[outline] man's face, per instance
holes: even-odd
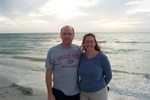
[[[64,27],[62,30],[61,34],[60,34],[62,41],[63,45],[67,45],[65,46],[71,45],[72,41],[74,37],[74,35],[73,31],[71,27]]]

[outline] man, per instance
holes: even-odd
[[[74,39],[74,28],[68,25],[67,25],[63,27],[62,26],[60,35],[62,42],[62,43],[55,46],[51,48],[50,49],[48,52],[46,61],[45,65],[46,69],[46,83],[48,95],[48,100],[79,100],[79,96],[78,79],[77,72],[78,64],[79,60],[80,52],[79,46],[72,44],[72,40]]]

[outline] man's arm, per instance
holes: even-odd
[[[55,100],[55,98],[52,92],[52,70],[50,69],[46,69],[45,76],[46,83],[48,96],[48,100]]]

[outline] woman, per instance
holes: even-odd
[[[90,33],[85,35],[82,42],[83,54],[81,56],[78,70],[78,74],[80,78],[80,100],[107,100],[107,86],[110,81],[112,78],[112,73],[110,63],[106,55],[102,53],[102,52],[97,42],[94,34]]]

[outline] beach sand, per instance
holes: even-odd
[[[33,88],[31,89],[30,87],[20,86],[9,80],[4,77],[0,76],[0,100],[47,100],[47,96],[46,91],[44,91],[37,89]],[[23,87],[24,89],[28,89],[25,91],[27,92],[23,91]],[[31,92],[27,91],[28,90],[32,89],[30,90],[32,90]]]
[[[0,100],[47,100],[47,95],[46,91],[43,91],[36,88],[32,88],[32,89],[32,91],[28,93],[29,92],[25,93],[24,93],[22,88],[20,90],[20,87],[23,87],[26,89],[26,88],[30,90],[31,89],[30,87],[22,86],[17,85],[19,84],[15,84],[13,83],[15,82],[11,81],[5,77],[4,76],[0,76]],[[126,96],[115,93],[114,93],[111,91],[109,91],[108,96],[108,100],[141,100],[139,99],[138,99],[134,97]]]

